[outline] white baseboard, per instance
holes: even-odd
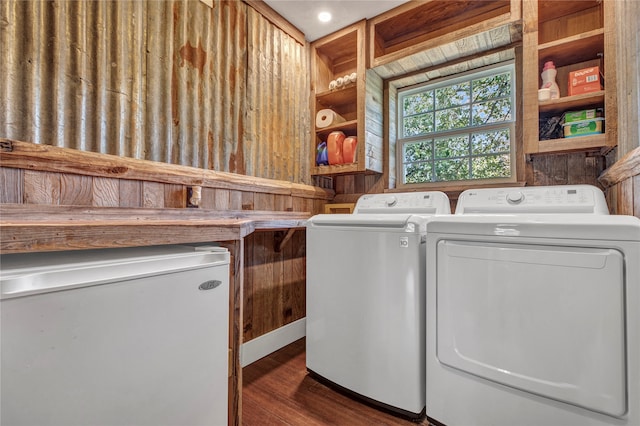
[[[249,341],[241,345],[241,366],[244,367],[260,359],[301,338],[306,336],[306,317],[298,320]]]

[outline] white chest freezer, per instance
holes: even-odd
[[[4,255],[0,257],[1,365],[0,424],[5,425],[154,425],[227,425],[229,254],[225,249],[216,247],[159,246],[155,247]]]

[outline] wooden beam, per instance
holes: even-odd
[[[103,154],[13,140],[0,137],[0,163],[2,167],[62,173],[68,173],[96,177],[158,182],[182,185],[276,194],[293,195],[298,197],[332,199],[334,194],[332,190],[302,184],[197,168],[158,162],[121,157],[113,155]]]
[[[603,172],[599,177],[598,180],[604,188],[610,187],[627,179],[640,175],[640,147],[638,147],[629,152],[614,164]]]

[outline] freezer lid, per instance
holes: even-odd
[[[473,215],[434,216],[427,224],[428,233],[510,237],[584,239],[595,240],[628,241],[640,242],[640,218],[626,215],[569,215],[565,214]]]
[[[192,246],[160,246],[56,252],[13,254],[0,255],[0,299],[4,299],[29,295],[109,283],[214,266],[228,265],[230,257],[227,249],[215,246]]]

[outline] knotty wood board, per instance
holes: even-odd
[[[220,212],[204,211],[152,209],[88,208],[42,205],[37,209],[19,204],[2,204],[0,208],[0,249],[5,253],[139,246],[196,242],[229,241],[242,238],[257,230],[302,228],[310,213],[266,212]]]
[[[0,161],[3,167],[32,170],[36,169],[43,172],[66,173],[106,178],[114,178],[135,181],[150,181],[189,186],[195,185],[212,188],[249,191],[259,193],[294,195],[300,197],[331,199],[333,195],[332,191],[307,185],[197,168],[89,152],[0,138],[3,147],[0,151]],[[121,205],[136,204],[136,194],[126,194],[126,199],[121,201]],[[38,194],[39,199],[48,200],[44,194]],[[56,187],[53,182],[44,183]],[[138,206],[143,202],[140,198]]]

